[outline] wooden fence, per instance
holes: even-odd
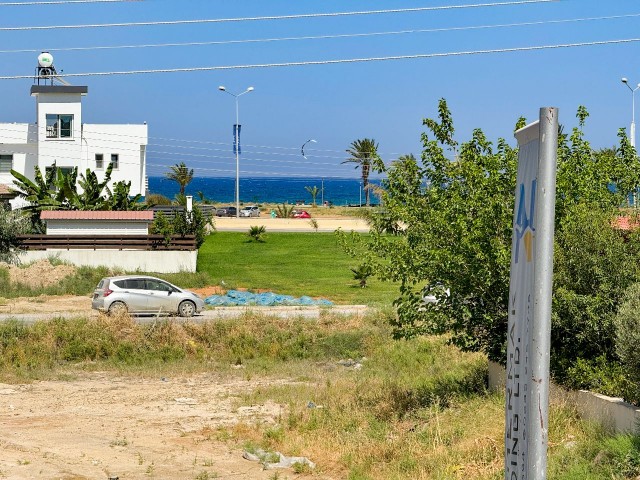
[[[168,243],[162,235],[35,235],[23,235],[19,237],[22,250],[38,250],[59,249],[66,250],[79,249],[102,250],[106,249],[115,250],[196,250],[196,241],[194,235],[180,236],[172,236]]]
[[[186,208],[183,206],[171,205],[161,206],[160,205],[151,207],[151,209],[154,213],[154,218],[157,216],[158,212],[162,212],[164,216],[171,220],[174,218],[177,212],[183,212]],[[197,206],[201,211],[205,217],[212,218],[216,216],[216,208],[214,205],[206,204],[198,204]]]

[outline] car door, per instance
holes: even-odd
[[[128,308],[129,312],[136,312],[145,311],[147,304],[147,294],[144,279],[138,278],[130,278],[126,279],[118,280],[114,282],[121,289],[120,294],[122,296],[121,300],[125,302]]]
[[[146,279],[147,299],[147,311],[160,312],[173,312],[177,311],[177,304],[176,306],[177,297],[173,295],[174,287],[164,281],[157,279]]]

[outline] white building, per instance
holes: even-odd
[[[0,185],[13,186],[13,177],[9,170],[14,169],[33,181],[36,165],[43,173],[54,163],[62,169],[78,168],[78,174],[85,174],[87,168],[96,172],[99,181],[103,181],[105,171],[111,161],[114,165],[110,186],[119,181],[131,182],[130,195],[146,195],[146,148],[148,141],[147,123],[134,125],[129,124],[111,125],[89,124],[83,121],[81,98],[88,93],[88,87],[65,85],[32,85],[30,94],[36,99],[36,120],[35,124],[19,123],[0,123]]]

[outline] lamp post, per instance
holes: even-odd
[[[235,187],[236,209],[236,218],[239,218],[240,207],[239,196],[239,165],[240,143],[239,106],[239,102],[238,100],[241,95],[248,93],[254,90],[254,87],[250,86],[244,91],[238,94],[234,94],[226,90],[225,86],[218,86],[219,90],[235,97],[236,107],[236,122],[234,126],[234,136],[236,160],[236,183]]]
[[[621,80],[629,89],[632,95],[632,120],[630,128],[630,142],[635,149],[635,92],[640,87],[640,83],[634,88],[631,87],[628,82],[628,79],[623,77]]]

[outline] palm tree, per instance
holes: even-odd
[[[180,185],[180,194],[184,196],[186,186],[193,180],[194,169],[189,170],[183,161],[179,164],[177,164],[170,167],[171,171],[165,174],[166,178],[167,178],[176,182]]]
[[[368,184],[368,180],[371,169],[372,163],[378,156],[377,150],[378,146],[374,139],[368,139],[366,138],[361,140],[359,139],[352,142],[350,148],[345,151],[352,156],[341,163],[356,163],[356,168],[361,168],[361,175],[363,187],[365,194],[366,206],[370,205]]]
[[[309,186],[305,186],[305,190],[312,196],[312,202],[314,207],[316,207],[316,200],[317,196],[320,191],[317,186],[312,186],[314,187]]]

